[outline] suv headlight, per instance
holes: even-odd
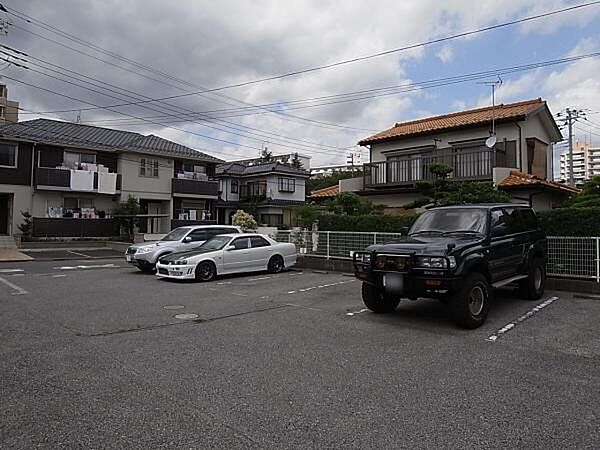
[[[361,262],[364,264],[370,264],[371,262],[371,254],[369,253],[363,253],[361,256]]]
[[[417,266],[423,268],[445,269],[448,268],[448,260],[444,257],[417,257]]]
[[[153,250],[153,247],[149,246],[147,247],[142,247],[138,248],[136,253],[138,254],[142,254],[149,253]]]

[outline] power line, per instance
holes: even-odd
[[[143,103],[159,100],[166,100],[219,91],[234,88],[295,76],[340,66],[396,53],[426,46],[436,44],[493,30],[511,26],[579,9],[600,4],[600,0],[589,2],[522,18],[502,23],[455,34],[419,43],[396,48],[368,55],[352,58],[318,66],[294,71],[278,75],[242,82],[231,84],[209,89],[143,101]]]
[[[50,38],[17,25],[15,27],[23,31],[45,40],[101,62],[151,80],[180,90],[188,93],[190,92],[178,86],[168,83],[156,78],[145,75],[82,51]],[[276,117],[281,116],[289,117],[288,121],[296,121],[308,122],[314,125],[329,129],[333,128],[348,129],[359,131],[370,131],[354,127],[311,119],[276,111],[265,111],[276,115]],[[162,75],[179,81],[181,83],[206,91],[206,88],[183,81],[162,72],[146,68],[146,66],[124,57],[116,56],[111,52],[102,50],[104,53],[116,58],[121,59],[130,63],[136,65],[152,72],[157,72]],[[234,98],[218,92],[212,94],[214,95],[229,99],[242,104],[251,105],[246,102]],[[232,105],[231,103],[220,100],[212,99],[203,94],[202,96],[212,101],[217,101],[226,104]],[[30,23],[31,20],[20,18]],[[45,23],[35,19],[36,22]],[[45,24],[51,28],[55,28]],[[74,39],[67,38],[73,41]],[[201,93],[196,94],[201,96]],[[80,43],[79,45],[85,45]]]
[[[258,142],[262,142],[266,140],[280,146],[302,151],[313,150],[317,150],[327,147],[337,150],[346,150],[346,148],[338,147],[327,144],[320,144],[280,135],[266,131],[240,125],[225,120],[203,115],[208,121],[213,120],[221,121],[234,125],[232,126],[218,124],[225,129],[192,120],[187,114],[178,112],[178,106],[163,102],[161,102],[179,115],[167,114],[167,117],[176,118],[177,120],[168,123],[192,122],[218,131],[233,134],[245,138],[254,140]],[[30,66],[33,65],[77,80],[119,95],[119,97],[87,87],[75,82],[51,75],[30,67],[28,69],[39,74],[103,95],[116,99],[123,100],[122,96],[133,98],[140,98],[144,95],[107,83],[99,84],[66,74],[63,72],[34,63],[28,62]],[[102,82],[94,78],[83,75],[69,69],[62,69],[76,74],[80,77],[88,78],[95,81]],[[106,85],[115,87],[120,90],[128,92],[132,92],[135,96],[120,93],[113,89],[107,88]],[[141,105],[142,108],[157,112],[164,112],[146,105]],[[299,141],[300,147],[290,145],[284,140],[295,141]],[[257,131],[255,132],[249,132],[237,127],[241,127]],[[0,49],[0,53],[8,54],[4,50]],[[31,58],[38,60],[40,59],[29,56]],[[129,117],[124,120],[132,120]],[[184,109],[193,113],[193,111],[182,108]],[[235,130],[237,131],[229,131],[229,129]]]

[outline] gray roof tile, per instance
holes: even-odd
[[[46,119],[37,119],[17,123],[0,125],[0,137],[28,140],[39,143],[44,143],[61,146],[69,146],[106,151],[131,151],[139,153],[157,154],[162,156],[198,160],[208,162],[222,162],[222,160],[168,140],[152,135],[145,136],[138,133],[111,129]]]

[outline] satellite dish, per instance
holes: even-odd
[[[497,139],[495,135],[493,135],[486,139],[485,143],[486,147],[491,148],[493,148],[495,145],[497,141]]]

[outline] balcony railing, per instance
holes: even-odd
[[[172,192],[175,194],[186,194],[193,195],[214,196],[216,200],[218,193],[218,182],[214,181],[209,181],[180,178],[172,178]]]
[[[262,183],[250,183],[240,186],[240,200],[261,200],[266,198],[267,187],[266,183],[260,182]]]
[[[503,166],[505,154],[492,149],[480,150],[471,152],[460,151],[456,152],[442,152],[434,154],[421,154],[391,158],[384,162],[376,162],[364,164],[364,187],[373,187],[387,185],[410,186],[420,181],[432,180],[434,176],[430,171],[431,164],[442,163],[452,166],[453,172],[449,175],[449,179],[460,180],[492,180],[492,169],[497,166]]]
[[[71,174],[70,170],[51,168],[37,167],[35,171],[35,181],[36,187],[47,186],[57,188],[65,188],[59,190],[71,191]],[[116,190],[119,191],[121,190],[122,179],[121,174],[117,174],[116,185]],[[93,188],[96,192],[98,188],[98,172],[94,172]]]

